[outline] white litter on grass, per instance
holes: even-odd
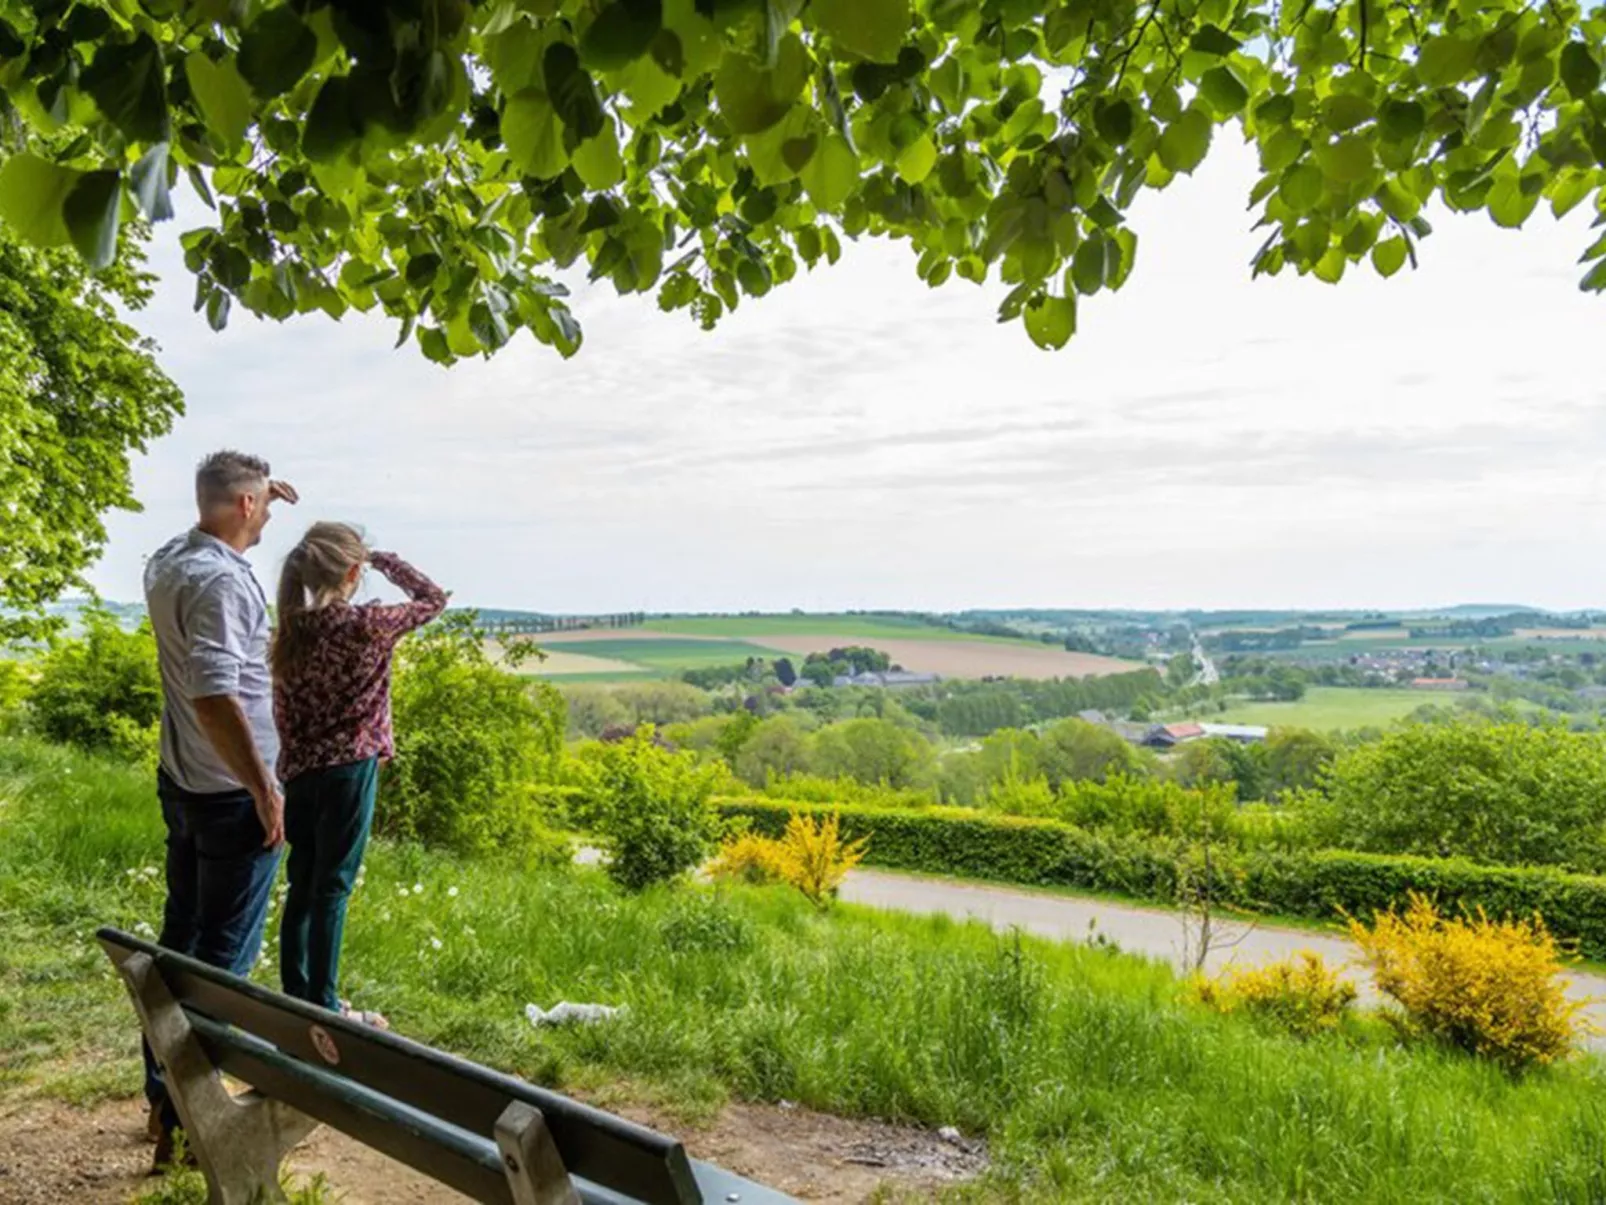
[[[592,1003],[574,1003],[562,1001],[549,1010],[543,1010],[535,1004],[526,1004],[524,1013],[532,1026],[537,1028],[575,1023],[592,1024],[615,1018],[622,1012],[623,1008]]]

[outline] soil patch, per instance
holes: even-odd
[[[861,1202],[888,1188],[919,1197],[941,1186],[976,1176],[987,1166],[982,1143],[907,1127],[847,1120],[790,1107],[733,1105],[708,1127],[690,1132],[667,1123],[652,1109],[624,1107],[615,1111],[640,1123],[680,1134],[691,1153],[812,1202]],[[35,1100],[0,1106],[0,1200],[12,1205],[123,1205],[146,1186],[151,1147],[144,1139],[145,1110],[142,1101],[120,1101],[80,1110],[56,1102]],[[292,1154],[288,1166],[301,1177],[322,1173],[346,1205],[448,1205],[468,1199],[336,1132],[322,1128]]]

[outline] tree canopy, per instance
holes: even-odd
[[[1252,262],[1255,274],[1293,269],[1333,283],[1363,259],[1387,277],[1415,258],[1429,200],[1520,227],[1543,200],[1557,215],[1598,197],[1606,151],[1602,58],[1606,13],[1568,0],[477,0],[0,0],[0,81],[12,149],[0,170],[0,218],[37,245],[73,245],[93,264],[109,261],[124,217],[167,218],[181,178],[214,208],[210,224],[183,237],[199,308],[220,328],[234,304],[276,319],[307,311],[383,310],[434,361],[497,350],[520,329],[570,355],[582,336],[550,271],[585,261],[591,275],[711,326],[730,309],[839,254],[841,235],[905,238],[927,283],[995,278],[1011,286],[1000,310],[1042,347],[1062,347],[1075,332],[1078,298],[1121,287],[1133,269],[1139,241],[1126,216],[1138,195],[1194,171],[1229,124],[1255,143],[1261,171],[1247,200],[1266,239]],[[1585,290],[1606,290],[1606,238],[1586,250]]]
[[[39,636],[51,626],[41,618],[42,606],[79,581],[79,576],[98,556],[107,538],[101,515],[110,508],[137,509],[129,474],[129,455],[166,431],[183,406],[180,391],[156,366],[150,344],[118,318],[114,303],[137,310],[149,296],[150,277],[140,270],[138,247],[126,241],[113,266],[95,276],[72,252],[45,251],[18,244],[0,227],[0,641]]]

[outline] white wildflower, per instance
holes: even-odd
[[[415,883],[412,889],[412,893],[416,895],[423,893],[424,889],[423,885],[420,883]]]
[[[455,898],[459,895],[459,889],[454,885],[449,888],[447,892],[448,897]]]
[[[406,886],[399,889],[399,896],[402,898],[408,898],[410,894]]]
[[[433,950],[438,951],[443,948],[443,943],[438,937],[430,937],[430,945]]]
[[[155,932],[151,925],[145,922],[140,922],[135,925],[134,930],[137,935],[147,938],[155,938]]]

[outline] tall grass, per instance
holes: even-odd
[[[1105,950],[996,935],[977,925],[840,908],[823,916],[785,890],[684,888],[625,898],[593,871],[534,872],[377,845],[349,920],[345,987],[361,1006],[386,1010],[400,1031],[543,1081],[597,1087],[616,1077],[691,1102],[788,1099],[833,1112],[960,1127],[991,1139],[995,1173],[955,1195],[1026,1200],[1586,1201],[1602,1199],[1606,1076],[1592,1058],[1518,1079],[1468,1057],[1375,1039],[1285,1040],[1190,1005],[1162,966]],[[0,987],[14,1006],[0,1006],[0,1049],[53,990],[75,994],[82,1013],[125,1028],[125,1060],[133,1060],[132,1019],[89,953],[70,953],[89,920],[156,920],[160,888],[126,872],[156,861],[160,835],[153,792],[141,776],[31,744],[0,744],[0,909],[5,910]],[[587,1028],[536,1032],[523,1018],[523,1005],[564,999],[626,1005],[618,1021]]]

